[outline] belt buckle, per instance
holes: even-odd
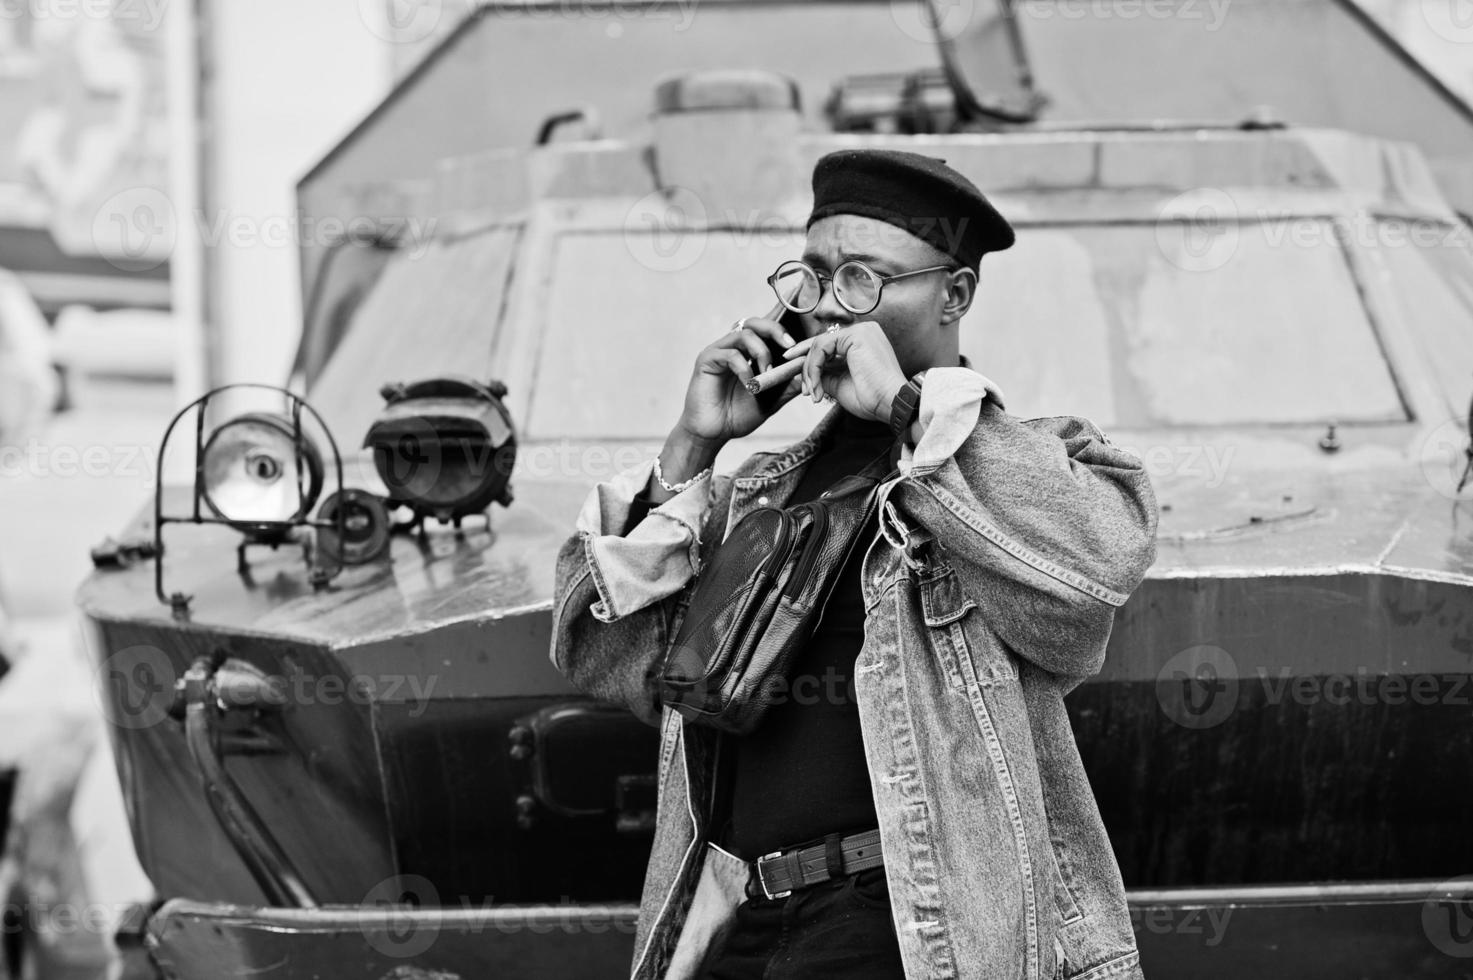
[[[783,853],[780,849],[761,856],[755,864],[758,882],[764,896],[769,900],[774,900],[786,897],[792,894],[792,889],[777,893],[772,893],[769,889],[764,876],[762,862],[770,858],[780,857]]]

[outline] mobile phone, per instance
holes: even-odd
[[[801,315],[789,310],[779,303],[769,314],[769,318],[775,318],[795,341],[802,340]],[[767,415],[775,411],[782,392],[787,385],[775,385],[754,396],[760,409]],[[770,363],[775,366],[784,362],[785,348],[764,338],[771,355]]]

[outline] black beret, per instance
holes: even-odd
[[[945,164],[944,160],[911,152],[883,149],[846,149],[828,153],[817,162],[813,175],[814,203],[808,226],[821,218],[841,213],[865,216],[897,226],[936,247],[966,267],[977,268],[982,254],[1006,249],[1014,243],[1013,228],[970,180]]]

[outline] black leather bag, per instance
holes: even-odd
[[[878,485],[891,474],[888,451],[858,474],[843,478],[817,499],[786,508],[762,507],[740,520],[701,572],[682,623],[666,657],[660,681],[661,699],[689,720],[741,735],[753,731],[772,703],[780,680],[786,680],[796,651],[811,637],[840,573],[875,508]]]

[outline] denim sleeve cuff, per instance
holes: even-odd
[[[978,423],[982,404],[990,396],[1000,409],[1003,405],[1002,393],[995,383],[980,373],[965,367],[943,367],[928,369],[922,387],[918,414],[923,434],[913,449],[903,440],[899,470],[903,474],[933,470],[955,454],[972,434]]]
[[[626,526],[633,500],[648,484],[654,464],[652,459],[615,475],[611,480],[599,483],[586,499],[576,524],[599,599],[589,608],[595,619],[608,624],[681,590],[700,569],[700,529],[710,506],[711,476],[705,478],[656,507],[626,535],[619,534]]]

